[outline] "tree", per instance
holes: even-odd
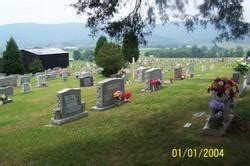
[[[170,22],[183,22],[188,31],[192,31],[197,24],[201,24],[205,29],[208,23],[214,26],[219,32],[216,39],[219,41],[241,39],[249,33],[249,23],[244,21],[243,12],[243,5],[242,7],[243,0],[226,0],[222,1],[210,0],[205,0],[199,3],[197,7],[199,12],[196,14],[191,14],[186,12],[190,5],[190,1],[185,0],[154,0],[154,3],[149,3],[149,1],[137,0],[84,0],[78,0],[78,2],[71,5],[77,10],[77,14],[85,14],[87,17],[87,27],[91,28],[91,33],[94,37],[100,30],[106,33],[111,37],[113,37],[119,40],[126,34],[132,30],[138,38],[139,43],[146,44],[145,36],[150,34],[156,23],[157,13],[158,12],[159,17],[163,24]],[[196,0],[191,1],[196,5]]]
[[[116,74],[124,65],[124,60],[122,54],[122,52],[120,46],[113,43],[105,43],[99,50],[95,60],[97,65],[103,68],[102,74],[107,77],[113,74]]]
[[[79,50],[75,50],[73,53],[73,59],[76,60],[80,60],[81,58],[81,52]]]
[[[100,50],[103,45],[107,43],[107,38],[104,36],[100,36],[96,44],[96,45],[94,53],[95,57],[98,55],[98,51]]]
[[[92,62],[94,61],[94,51],[89,49],[85,50],[81,57],[81,60]]]
[[[139,50],[138,45],[139,45],[137,36],[133,33],[135,32],[130,32],[126,34],[125,35],[123,40],[122,51],[124,58],[125,61],[132,63],[133,56],[135,59],[135,63],[139,58]]]
[[[39,58],[35,58],[29,65],[28,68],[29,72],[34,73],[40,72],[44,71],[44,68],[42,63],[40,59]]]
[[[3,53],[3,70],[7,75],[12,74],[23,74],[25,69],[24,66],[20,51],[14,39],[11,37],[7,43],[6,49]]]

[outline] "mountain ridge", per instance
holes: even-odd
[[[7,40],[11,37],[15,39],[20,48],[43,47],[60,47],[69,46],[94,47],[96,42],[97,38],[93,39],[90,35],[89,37],[90,32],[84,23],[68,23],[50,24],[28,23],[12,23],[14,24],[0,25],[0,51],[4,49]],[[188,33],[184,26],[177,26],[172,24],[168,24],[164,26],[158,24],[153,30],[151,36],[147,36],[146,38],[148,42],[147,46],[160,46],[183,45],[191,45],[205,43],[212,43],[216,36],[217,32],[209,25],[205,30],[201,27],[197,26],[192,33]],[[250,43],[250,37],[243,41],[237,41],[240,43]]]

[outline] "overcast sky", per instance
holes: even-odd
[[[70,4],[79,0],[0,0],[0,25],[23,22],[26,23],[42,23],[51,24],[69,22],[84,22],[85,20],[81,17],[76,15],[76,10],[71,7],[67,6]],[[244,0],[244,14],[245,18],[249,23],[250,21],[250,0]]]

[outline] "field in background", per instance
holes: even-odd
[[[238,132],[240,129],[230,129],[227,136],[223,138],[207,137],[201,136],[201,130],[205,123],[206,116],[199,118],[193,117],[193,114],[201,111],[205,111],[207,116],[210,112],[208,105],[211,96],[206,92],[209,83],[217,76],[224,76],[231,77],[232,69],[224,63],[217,63],[215,71],[200,72],[200,64],[196,65],[195,72],[195,77],[181,81],[177,81],[173,84],[168,84],[161,90],[154,93],[141,93],[145,84],[135,82],[126,85],[126,89],[132,91],[133,94],[132,101],[119,107],[114,108],[103,112],[90,112],[90,107],[94,106],[96,101],[96,87],[81,88],[82,100],[86,102],[86,107],[89,112],[89,116],[74,122],[60,126],[47,127],[52,116],[52,109],[56,107],[57,103],[56,95],[57,91],[67,88],[72,88],[79,87],[79,80],[75,79],[73,75],[68,79],[68,82],[63,82],[61,78],[54,80],[48,81],[48,87],[44,88],[36,88],[36,82],[33,78],[32,87],[32,92],[28,94],[22,94],[20,88],[15,89],[16,94],[13,98],[14,102],[0,107],[0,165],[87,165],[91,166],[96,165],[104,166],[117,165],[199,165],[210,166],[212,161],[214,165],[249,165],[250,146],[249,142],[250,136],[249,132]],[[171,151],[174,147],[183,149],[188,148],[213,148],[224,149],[224,157],[214,158],[175,158],[171,157]],[[237,121],[245,120],[249,125],[250,119],[249,105],[250,97],[250,91],[248,90],[247,96],[239,100],[234,111]],[[166,72],[164,77],[166,81],[173,76],[173,72]],[[192,127],[187,129],[182,127],[186,122],[192,122]],[[96,76],[95,83],[105,78],[101,76]],[[167,65],[165,70],[168,71]]]

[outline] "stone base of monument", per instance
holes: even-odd
[[[247,91],[247,87],[246,87],[239,92],[239,97],[244,97],[246,95]]]
[[[96,106],[92,107],[91,108],[92,111],[104,111],[114,107],[119,106],[125,103],[125,101],[120,101],[118,102],[108,106],[104,107],[101,108]]]
[[[225,135],[227,129],[231,123],[234,116],[235,115],[232,114],[228,115],[228,120],[227,122],[223,122],[223,126],[221,128],[215,129],[209,127],[209,121],[210,117],[206,120],[208,120],[202,130],[202,135],[213,136],[221,137]]]
[[[3,104],[5,104],[13,102],[13,100],[9,98],[7,99],[9,100],[4,101]]]
[[[52,117],[51,122],[51,124],[56,125],[60,125],[74,121],[84,117],[88,116],[88,112],[86,111],[83,112],[72,116],[66,118],[60,119],[53,119]]]
[[[2,105],[13,102],[13,100],[9,98],[6,100],[2,101],[1,99],[0,104],[1,105]]]

